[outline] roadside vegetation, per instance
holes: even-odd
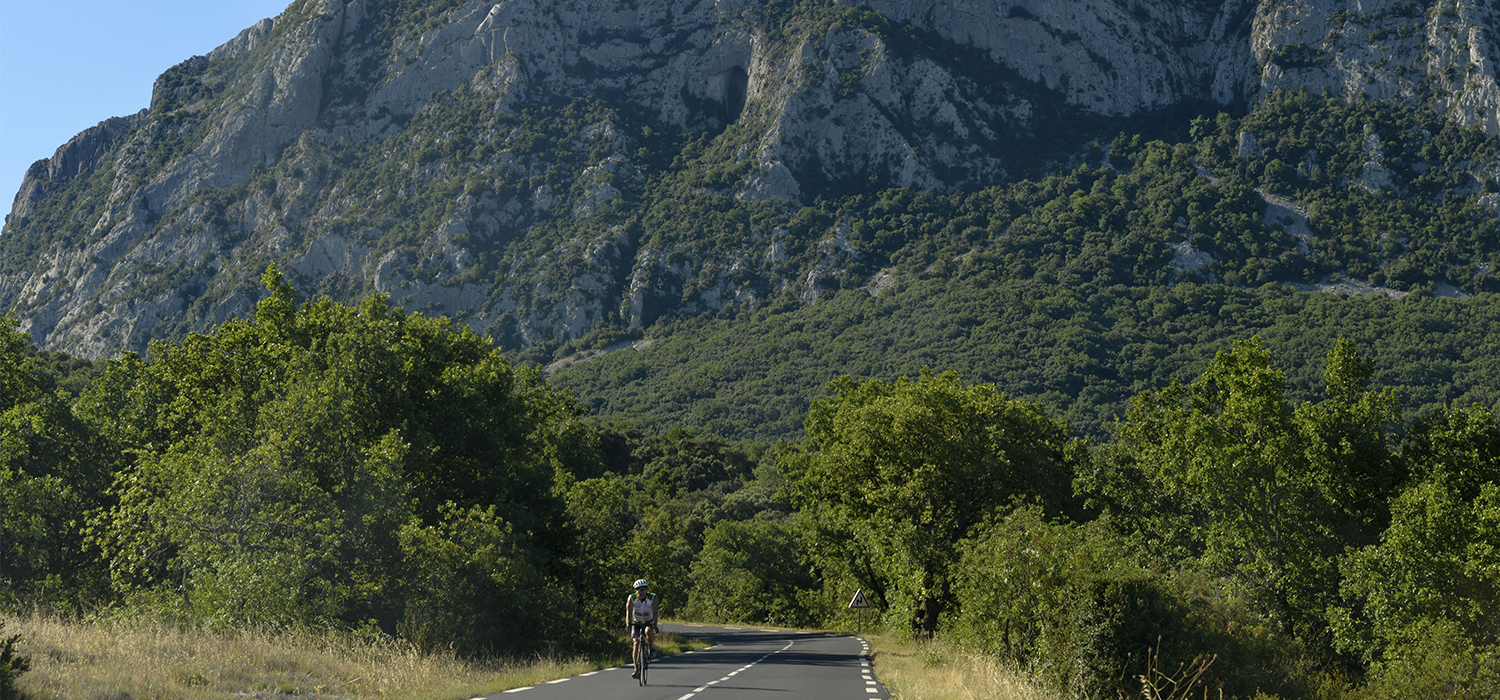
[[[866,635],[872,646],[872,664],[875,676],[897,700],[1061,700],[1066,696],[1048,687],[1020,668],[996,658],[944,640],[918,641],[885,634]]]
[[[339,632],[302,627],[241,626],[217,631],[147,617],[74,619],[41,614],[2,617],[7,627],[23,635],[33,664],[23,686],[28,696],[42,700],[77,698],[241,698],[245,692],[261,697],[346,697],[427,700],[460,700],[626,663],[623,637],[617,654],[479,658],[465,657],[449,649],[424,649],[373,630]],[[707,646],[702,642],[665,634],[658,636],[658,648],[665,656]]]
[[[917,650],[891,654],[893,684],[923,691],[987,676],[1071,698],[1142,693],[1142,678],[1196,668],[1202,683],[1235,698],[1493,697],[1499,687],[1500,424],[1485,406],[1450,404],[1417,419],[1403,412],[1400,392],[1373,383],[1376,365],[1353,341],[1329,339],[1315,400],[1293,400],[1274,353],[1256,337],[1218,352],[1196,378],[1138,393],[1104,439],[1079,437],[1038,402],[1010,397],[991,384],[925,371],[891,381],[840,377],[810,406],[799,443],[735,443],[679,430],[653,435],[588,418],[577,403],[461,326],[391,309],[380,296],[356,306],[301,300],[271,267],[255,317],[94,366],[35,352],[7,319],[0,362],[0,478],[3,599],[19,665],[7,670],[23,694],[69,696],[67,682],[154,685],[380,697],[385,679],[451,674],[462,683],[502,685],[620,655],[619,602],[635,577],[650,578],[670,614],[707,622],[848,628],[847,599],[860,588],[874,607],[871,623]],[[97,680],[68,669],[73,660],[115,658],[68,644],[136,650]],[[199,671],[178,650],[196,644],[246,661]],[[256,637],[318,657],[256,649]],[[918,667],[951,680],[902,681]]]

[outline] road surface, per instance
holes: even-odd
[[[767,630],[672,624],[661,624],[662,630],[685,636],[707,638],[717,643],[714,647],[656,660],[650,667],[647,687],[641,687],[631,676],[631,666],[616,667],[479,697],[489,700],[556,700],[582,698],[606,698],[610,700],[888,700],[888,694],[873,676],[867,643],[857,637]]]

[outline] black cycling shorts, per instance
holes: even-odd
[[[630,635],[632,639],[638,638],[646,627],[650,627],[653,631],[660,632],[656,621],[646,623],[630,622]]]

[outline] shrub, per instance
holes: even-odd
[[[21,655],[15,650],[21,635],[15,634],[8,637],[3,637],[3,623],[0,623],[0,700],[8,700],[19,697],[16,687],[16,680],[31,667],[29,658]]]
[[[1127,676],[1145,672],[1141,661],[1162,636],[1173,633],[1176,612],[1159,579],[1133,563],[1121,543],[1108,532],[1105,520],[1081,525],[1047,522],[1038,506],[1022,506],[982,526],[976,535],[961,544],[962,555],[955,574],[953,592],[960,609],[948,632],[981,650],[1021,664],[1072,694],[1089,696],[1105,692]]]

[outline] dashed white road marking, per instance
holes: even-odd
[[[707,682],[704,686],[699,687],[677,699],[680,700],[688,700],[697,694],[706,691],[708,687],[723,682],[765,660],[771,656],[791,648],[795,642],[789,641],[786,646],[774,652],[769,653],[756,661],[741,668],[731,672],[724,677],[717,680]],[[709,649],[719,648],[724,645],[718,645]]]
[[[531,689],[533,686],[524,686],[526,687],[521,687],[503,691],[505,693],[515,693]]]

